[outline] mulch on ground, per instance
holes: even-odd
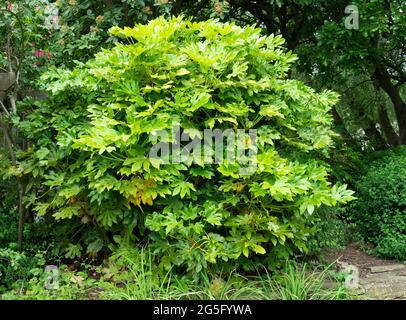
[[[327,249],[322,252],[322,255],[325,260],[332,262],[338,260],[349,264],[354,265],[359,268],[360,276],[362,277],[370,273],[370,267],[375,266],[383,266],[387,265],[398,264],[399,263],[395,261],[387,260],[370,255],[364,251],[360,250],[359,246],[356,242],[348,245],[345,249],[341,250],[333,249]]]

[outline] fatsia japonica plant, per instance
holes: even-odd
[[[254,261],[273,266],[293,253],[306,251],[306,240],[312,232],[312,216],[317,206],[344,203],[353,199],[351,190],[329,183],[328,168],[318,159],[327,154],[332,142],[330,107],[339,100],[337,94],[329,91],[318,93],[298,81],[288,79],[287,74],[296,57],[282,48],[284,40],[279,36],[261,36],[261,29],[250,26],[242,28],[230,23],[220,23],[215,20],[195,23],[181,17],[168,20],[159,17],[145,25],[137,25],[133,28],[111,28],[110,33],[119,39],[111,50],[103,50],[87,63],[78,65],[74,70],[54,69],[41,77],[49,93],[49,100],[38,103],[34,111],[20,124],[34,144],[19,160],[25,174],[31,175],[35,186],[27,197],[27,202],[33,205],[38,216],[51,216],[57,220],[70,220],[99,232],[101,238],[86,242],[76,238],[69,246],[69,255],[94,254],[109,242],[147,243],[157,256],[161,266],[166,268],[176,266],[194,273],[210,265],[247,266]],[[206,163],[202,161],[163,162],[149,156],[152,147],[166,139],[156,136],[158,130],[172,131],[175,123],[191,137],[200,137],[205,129],[257,130],[256,141],[246,139],[244,147],[249,148],[256,142],[257,151],[254,170],[250,174],[242,173],[239,162]],[[167,143],[175,142],[175,135],[168,135]]]

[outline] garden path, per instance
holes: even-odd
[[[365,252],[365,247],[362,251],[357,243],[349,244],[344,250],[326,250],[324,253],[324,258],[329,261],[336,261],[341,271],[350,273],[354,276],[348,278],[346,283],[349,288],[360,295],[361,299],[406,299],[406,265],[398,262],[379,258]]]

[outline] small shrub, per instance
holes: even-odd
[[[392,258],[400,260],[406,260],[406,147],[402,147],[397,150],[391,151],[373,162],[365,176],[356,184],[358,201],[354,202],[350,209],[350,214],[352,218],[357,224],[364,239],[376,245],[375,252],[384,257]]]
[[[24,287],[33,276],[33,270],[38,267],[44,265],[45,262],[43,254],[39,252],[33,256],[31,256],[25,253],[21,253],[14,249],[10,248],[0,248],[0,293],[9,290]]]

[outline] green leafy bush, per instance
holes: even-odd
[[[33,275],[32,271],[36,268],[44,265],[45,261],[44,258],[43,253],[39,252],[32,256],[28,254],[19,252],[11,248],[0,248],[0,294],[2,291],[19,288],[23,286],[30,280]]]
[[[328,170],[320,159],[322,154],[327,155],[332,139],[330,108],[337,100],[337,95],[329,91],[318,93],[298,81],[287,79],[287,73],[296,57],[282,48],[284,40],[279,36],[261,36],[261,30],[254,27],[241,28],[231,23],[223,24],[212,20],[196,23],[177,18],[169,20],[159,18],[146,25],[138,25],[133,28],[111,28],[112,35],[123,39],[113,49],[100,52],[94,59],[72,70],[54,69],[42,77],[51,97],[45,102],[38,103],[31,114],[19,124],[33,143],[33,147],[20,157],[20,165],[26,175],[31,175],[33,185],[42,186],[27,196],[27,203],[33,204],[38,215],[52,215],[56,221],[70,220],[99,231],[93,240],[77,238],[69,245],[71,255],[96,254],[110,241],[133,244],[148,240],[151,251],[160,258],[160,266],[168,269],[176,266],[196,274],[210,264],[228,263],[232,266],[248,266],[253,262],[262,262],[272,266],[297,251],[306,251],[306,240],[312,232],[311,222],[315,208],[322,204],[333,205],[354,199],[345,186],[333,185],[328,181]],[[241,173],[242,163],[203,163],[202,158],[194,163],[188,159],[182,163],[163,163],[148,156],[152,147],[166,140],[153,137],[157,130],[173,130],[174,124],[179,124],[183,131],[193,137],[200,137],[204,129],[256,129],[258,151],[254,171],[249,175]],[[254,148],[253,140],[246,139],[244,149]],[[171,134],[169,142],[176,141]]]
[[[354,188],[354,184],[358,181],[360,176],[362,175],[366,168],[363,166],[365,165],[363,153],[359,151],[353,147],[347,145],[341,141],[337,141],[334,149],[331,150],[326,161],[331,168],[331,172],[332,178],[336,181],[347,184],[350,188]]]
[[[350,213],[351,217],[357,224],[364,239],[376,245],[375,251],[382,256],[402,260],[406,260],[406,148],[402,147],[397,150],[391,151],[373,162],[365,176],[356,184],[358,200],[351,205]]]
[[[343,208],[333,207],[325,207],[323,206],[317,210],[317,219],[315,219],[314,224],[315,232],[309,239],[308,247],[310,252],[314,254],[319,254],[320,249],[327,248],[333,248],[338,249],[342,248],[347,244],[348,240],[348,225],[342,220],[340,216],[340,212]]]

